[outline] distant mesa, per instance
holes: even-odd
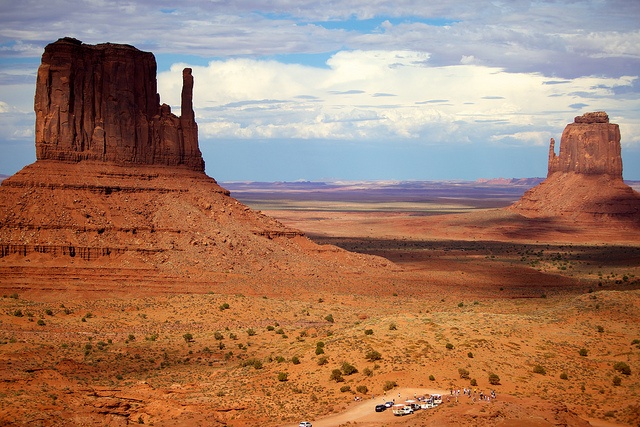
[[[622,172],[623,168],[622,163],[619,126],[609,122],[609,116],[604,112],[591,112],[577,117],[565,127],[561,139],[559,154],[555,154],[555,141],[552,137],[550,142],[547,178],[537,186],[526,192],[520,200],[508,208],[527,217],[553,217],[579,220],[617,220],[628,221],[640,227],[640,194],[624,183]]]
[[[183,77],[181,116],[177,117],[166,104],[160,105],[156,77],[156,62],[153,54],[128,45],[106,43],[90,46],[72,38],[63,38],[46,46],[37,75],[35,101],[36,123],[36,159],[41,160],[57,160],[70,161],[93,160],[129,164],[184,166],[197,171],[204,171],[204,162],[198,146],[198,131],[192,106],[193,79],[190,68],[184,68]]]

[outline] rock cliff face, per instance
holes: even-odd
[[[35,99],[36,125],[36,156],[38,160],[59,160],[70,161],[93,160],[112,162],[120,164],[138,164],[184,166],[197,171],[204,171],[204,163],[198,145],[198,133],[192,106],[193,79],[190,68],[183,71],[182,109],[181,118],[173,114],[167,104],[160,105],[156,79],[156,62],[152,53],[141,51],[131,46],[115,44],[86,45],[75,39],[65,38],[46,46],[38,72]]]
[[[527,217],[551,217],[578,220],[620,220],[640,226],[640,195],[623,182],[619,125],[610,123],[606,112],[595,112],[576,117],[573,123],[567,125],[562,134],[559,156],[555,154],[555,140],[551,139],[549,151],[548,174],[545,181],[525,193],[519,201],[508,208]]]
[[[562,135],[559,157],[555,153],[555,140],[551,139],[548,167],[548,177],[557,172],[567,173],[572,172],[589,175],[596,175],[607,174],[613,178],[622,180],[622,164],[619,125],[610,123],[608,116],[604,111],[584,114],[575,118],[573,123],[567,125]]]

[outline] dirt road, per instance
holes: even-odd
[[[313,427],[337,427],[345,424],[349,422],[357,422],[360,427],[374,427],[393,424],[411,416],[401,417],[395,417],[390,409],[379,413],[374,411],[375,406],[395,398],[396,402],[403,402],[407,399],[412,399],[414,395],[421,396],[429,394],[439,394],[446,395],[448,391],[443,390],[416,388],[404,388],[395,390],[386,396],[378,396],[373,399],[370,398],[354,404],[346,411],[317,420],[305,420],[312,422]],[[288,424],[282,427],[298,427],[298,423],[293,424]]]

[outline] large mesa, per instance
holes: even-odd
[[[131,46],[111,43],[88,45],[71,38],[62,38],[46,47],[38,70],[35,99],[36,125],[36,155],[38,160],[57,160],[70,161],[93,160],[129,164],[184,166],[197,171],[204,171],[204,162],[198,146],[198,131],[192,107],[193,78],[189,68],[184,69],[181,116],[173,115],[168,105],[161,104],[157,89],[155,56],[151,53],[141,51]]]

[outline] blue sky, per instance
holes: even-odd
[[[465,179],[545,176],[549,138],[559,140],[565,125],[584,112],[604,110],[621,128],[625,179],[640,180],[640,0],[530,1],[392,1],[238,0],[134,1],[0,0],[0,173],[11,174],[35,160],[33,99],[36,73],[44,46],[67,35],[91,44],[109,42],[130,44],[157,55],[160,99],[179,110],[182,67],[192,66],[195,80],[194,105],[207,173],[220,181]]]

